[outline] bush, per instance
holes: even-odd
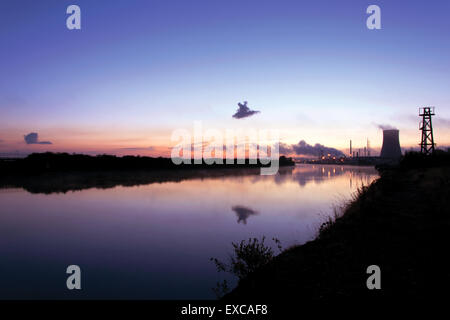
[[[232,243],[233,249],[233,253],[230,257],[229,263],[225,263],[215,258],[209,259],[214,262],[217,268],[218,272],[227,272],[233,274],[241,280],[247,277],[248,275],[267,263],[272,260],[275,254],[271,247],[265,244],[265,237],[263,236],[260,240],[256,238],[249,238],[248,241],[243,240],[239,243]],[[212,289],[218,297],[228,292],[228,286],[226,280],[222,282],[217,283],[217,287]],[[281,253],[282,249],[281,243],[278,239],[274,238],[273,239]]]

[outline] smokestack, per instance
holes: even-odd
[[[350,140],[350,156],[352,156],[352,140]]]
[[[381,151],[380,156],[382,158],[398,159],[402,156],[399,140],[399,130],[395,129],[389,129],[387,130],[383,130],[383,142]]]
[[[367,156],[370,157],[370,143],[368,138],[367,141]]]

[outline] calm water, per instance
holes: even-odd
[[[185,179],[178,181],[159,182],[130,186],[117,186],[103,189],[91,188],[63,193],[40,193],[39,189],[5,188],[0,189],[0,298],[137,298],[162,299],[215,298],[212,288],[217,281],[230,278],[217,272],[209,257],[226,258],[231,251],[231,243],[252,237],[279,238],[284,246],[303,243],[314,237],[320,224],[332,211],[332,206],[348,199],[358,186],[369,183],[378,176],[374,168],[325,165],[298,165],[294,168],[283,168],[277,176],[259,176],[256,171],[230,171],[220,176],[196,178],[195,172]],[[80,265],[82,272],[82,291],[66,290],[66,267],[72,264]]]

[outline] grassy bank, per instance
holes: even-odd
[[[411,154],[405,158],[399,167],[382,171],[380,178],[369,186],[360,190],[353,200],[345,205],[341,216],[329,221],[322,226],[316,239],[303,245],[290,248],[274,258],[268,263],[240,281],[238,286],[223,299],[239,299],[245,298],[273,300],[299,299],[314,300],[333,300],[337,298],[360,298],[377,297],[392,300],[411,297],[419,298],[437,294],[447,289],[450,282],[450,265],[448,257],[450,238],[450,178],[449,153],[430,159],[425,159],[418,155]],[[369,275],[365,272],[369,265],[378,265],[381,270],[381,290],[368,290],[366,284]]]

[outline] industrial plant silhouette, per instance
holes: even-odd
[[[399,137],[399,130],[395,129],[390,129],[386,130],[383,130],[383,142],[381,151],[380,156],[382,158],[394,159],[398,159],[400,158],[402,154],[400,146]]]

